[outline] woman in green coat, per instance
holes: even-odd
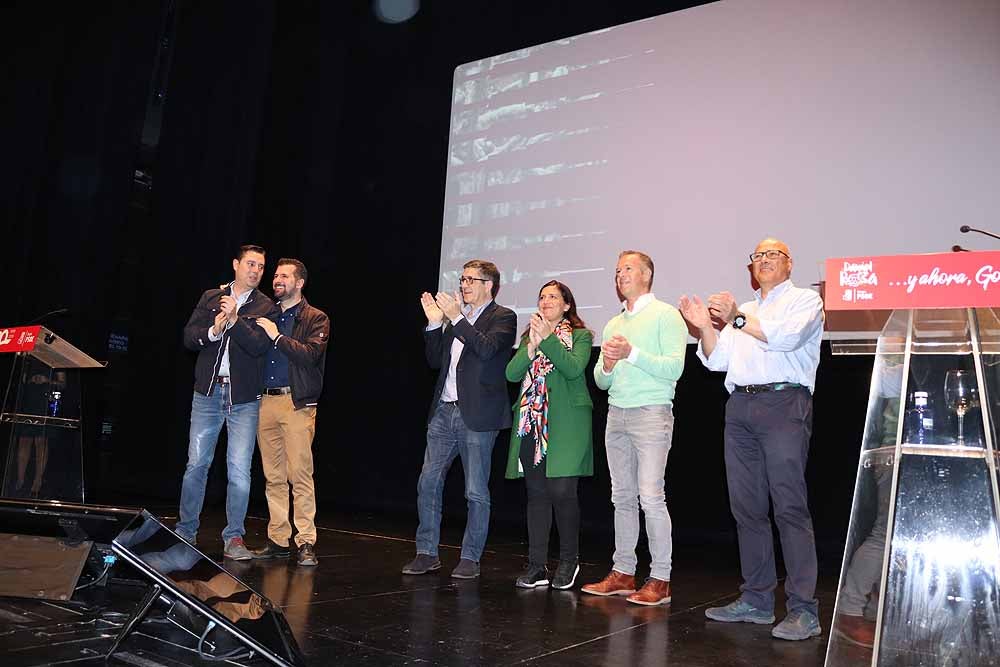
[[[552,588],[571,589],[579,571],[578,559],[579,511],[577,487],[579,477],[593,475],[592,404],[584,374],[590,358],[593,337],[577,313],[575,301],[569,287],[557,281],[550,281],[541,288],[538,301],[539,309],[531,318],[517,351],[506,368],[507,380],[522,383],[518,398],[513,407],[514,415],[506,478],[525,477],[527,492],[527,519],[529,542],[529,563],[516,581],[517,587],[532,588],[549,584],[547,561],[549,535],[554,512],[560,540],[560,561],[551,582]]]

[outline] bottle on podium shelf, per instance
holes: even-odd
[[[934,416],[928,401],[928,391],[916,391],[912,393],[911,407],[907,410],[906,423],[906,441],[911,444],[931,444],[934,440]]]
[[[55,417],[59,416],[61,397],[61,391],[52,391],[49,395],[48,410],[49,416]]]

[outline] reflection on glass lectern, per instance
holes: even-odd
[[[878,338],[851,520],[826,661],[827,666],[876,665],[974,666],[1000,663],[1000,536],[998,526],[996,432],[992,416],[1000,390],[1000,321],[993,309],[894,310]]]

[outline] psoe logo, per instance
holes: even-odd
[[[847,302],[852,302],[854,299],[854,289],[845,289],[842,295],[842,301]]]
[[[877,275],[873,268],[873,261],[870,260],[865,262],[849,262],[845,261],[840,272],[840,286],[856,288],[860,286],[878,286],[878,280]]]
[[[8,345],[11,341],[10,331],[7,329],[0,329],[0,346]]]

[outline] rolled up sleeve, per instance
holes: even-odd
[[[823,313],[822,300],[816,292],[804,291],[789,308],[781,319],[759,318],[760,327],[767,339],[765,348],[770,351],[787,352],[798,349],[807,343],[815,336],[817,330],[823,327]]]

